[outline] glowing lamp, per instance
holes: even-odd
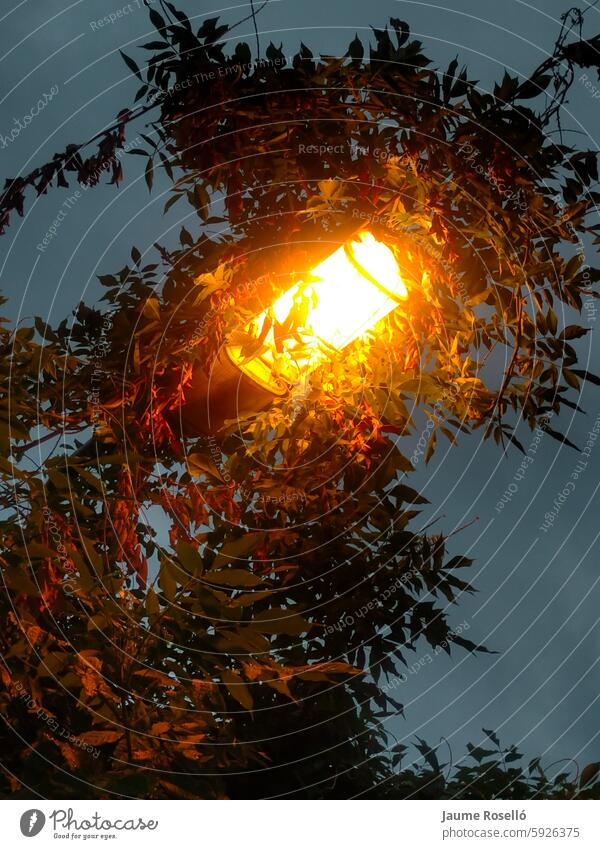
[[[251,321],[245,329],[247,336],[261,341],[259,350],[245,355],[243,345],[229,345],[227,352],[232,361],[243,373],[273,394],[282,394],[304,374],[313,370],[328,358],[359,338],[397,307],[408,294],[396,260],[390,249],[368,232],[362,232],[354,239],[346,243],[315,267],[307,276],[281,295],[273,306]]]
[[[219,361],[209,378],[198,376],[192,394],[180,411],[180,420],[187,433],[209,433],[240,414],[265,408],[275,396],[284,394],[305,375],[372,329],[408,296],[394,253],[369,232],[363,231],[341,246],[277,299],[273,305],[250,321],[240,333],[235,334],[226,349],[227,357]]]

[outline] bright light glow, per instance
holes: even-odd
[[[229,346],[228,353],[237,366],[262,385],[276,392],[286,391],[279,378],[293,385],[302,374],[313,370],[333,353],[341,350],[364,334],[398,306],[407,293],[397,262],[391,250],[368,232],[362,232],[352,241],[342,246],[313,269],[307,279],[299,282],[279,297],[272,307],[254,319],[244,331],[257,340],[266,325],[271,324],[261,347],[248,358],[244,356],[240,345]]]

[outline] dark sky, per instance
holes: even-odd
[[[473,436],[449,451],[445,444],[427,469],[420,467],[415,479],[435,504],[436,528],[447,533],[479,516],[479,520],[453,539],[453,550],[476,558],[471,576],[480,593],[462,600],[453,615],[454,624],[467,623],[466,636],[498,651],[497,655],[437,655],[397,691],[406,708],[406,721],[395,721],[392,730],[400,740],[418,735],[433,743],[445,736],[457,757],[467,740],[480,743],[482,726],[497,731],[505,743],[518,743],[528,755],[545,753],[547,762],[571,756],[581,763],[600,759],[598,587],[599,569],[598,516],[599,445],[593,449],[586,468],[549,531],[539,528],[581,457],[545,436],[510,501],[499,514],[494,507],[516,475],[522,459],[515,450],[504,457],[496,446]],[[135,46],[155,37],[144,8],[132,3],[53,0],[4,0],[0,14],[1,65],[0,137],[8,138],[15,124],[54,85],[59,90],[37,118],[0,152],[0,177],[13,177],[48,159],[69,142],[87,139],[112,121],[119,110],[131,102],[137,87],[117,50],[141,57]],[[181,225],[177,206],[163,219],[162,211],[168,184],[159,180],[150,196],[141,174],[142,157],[125,156],[125,184],[118,190],[104,186],[84,193],[69,210],[44,254],[36,249],[71,192],[55,191],[28,206],[25,219],[16,221],[0,242],[0,288],[10,296],[9,316],[26,321],[35,314],[57,323],[82,299],[94,304],[101,292],[94,275],[115,271],[126,263],[132,244],[144,252],[156,241],[174,242]],[[438,67],[445,68],[456,54],[486,89],[507,70],[526,76],[551,50],[567,2],[546,0],[528,3],[517,0],[456,0],[452,5],[386,0],[272,0],[259,19],[263,47],[271,39],[293,53],[302,39],[314,52],[343,53],[356,32],[366,40],[370,25],[382,27],[391,15],[406,20]],[[597,147],[600,103],[578,79],[573,88],[563,123],[582,146]],[[561,421],[562,431],[582,447],[600,412],[600,389],[585,390],[579,402],[588,415]],[[204,2],[179,0],[178,6],[198,21],[221,14],[229,23],[246,16],[248,5],[230,6],[223,11]],[[578,346],[591,371],[600,372],[595,323],[590,321],[591,332]],[[590,8],[586,26],[588,35],[600,31],[600,14]],[[127,14],[100,28],[97,19],[127,8]],[[252,42],[253,32],[244,24],[235,34]],[[534,435],[523,429],[519,438],[528,448]]]

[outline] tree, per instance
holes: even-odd
[[[444,74],[434,70],[402,20],[376,31],[368,60],[357,37],[344,57],[316,57],[303,45],[290,63],[272,43],[260,61],[243,42],[225,51],[229,26],[211,18],[195,34],[188,19],[169,2],[149,12],[160,39],[145,46],[153,54],[143,70],[128,56],[125,61],[142,83],[133,108],[124,110],[87,161],[75,144],[30,178],[9,181],[0,205],[3,226],[23,202],[28,184],[43,192],[73,171],[82,182],[97,182],[107,169],[116,185],[124,177],[117,155],[130,121],[158,109],[144,137],[148,189],[159,166],[174,182],[165,212],[183,199],[197,211],[197,233],[182,227],[179,247],[156,245],[156,261],[133,247],[127,267],[99,279],[106,288],[102,307],[77,306],[73,322],[3,330],[5,387],[2,391],[2,571],[4,580],[2,654],[5,792],[63,797],[158,797],[411,795],[574,795],[577,785],[567,775],[550,782],[534,761],[534,779],[507,765],[521,755],[510,747],[471,751],[477,765],[446,779],[434,749],[418,742],[426,766],[397,773],[404,749],[390,750],[385,721],[403,710],[393,683],[398,667],[426,649],[488,651],[453,628],[445,606],[473,588],[460,576],[472,561],[446,552],[447,539],[414,528],[424,498],[406,482],[421,454],[405,450],[415,429],[413,409],[425,410],[432,423],[422,454],[429,460],[440,434],[451,441],[479,427],[503,446],[522,450],[515,427],[539,427],[564,444],[572,443],[548,422],[565,405],[575,409],[580,380],[600,380],[578,366],[574,341],[588,330],[575,322],[559,326],[556,305],[580,312],[593,297],[599,271],[586,264],[581,240],[600,231],[589,218],[598,199],[596,155],[551,140],[547,133],[578,64],[596,64],[595,41],[569,43],[571,11],[552,57],[523,83],[507,74],[492,94],[482,92],[455,60]],[[291,390],[265,410],[252,410],[214,434],[191,437],[179,425],[198,379],[218,358],[223,344],[314,263],[315,243],[337,245],[361,223],[386,239],[402,266],[411,297],[365,341],[349,347],[309,376],[302,399]],[[536,111],[532,101],[553,84],[550,106]],[[168,545],[155,529],[168,520]],[[246,337],[243,343],[255,350],[262,340]],[[596,780],[589,768],[581,789]]]

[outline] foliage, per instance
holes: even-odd
[[[438,757],[439,750],[448,751],[445,744],[432,748],[423,740],[417,739],[416,747],[423,758],[419,767],[400,770],[383,785],[376,789],[377,798],[401,798],[454,800],[461,799],[481,800],[488,799],[520,800],[531,799],[597,799],[600,795],[600,784],[597,780],[600,765],[594,762],[580,772],[572,762],[562,761],[544,768],[540,758],[533,758],[526,766],[517,764],[524,757],[515,746],[504,748],[493,731],[482,728],[489,748],[467,744],[467,753],[455,767],[440,761]],[[406,753],[407,747],[399,744],[394,749],[392,769],[399,764]]]
[[[579,311],[600,275],[584,265],[580,239],[599,233],[588,217],[597,200],[595,155],[548,140],[548,115],[525,104],[551,82],[537,72],[523,84],[507,74],[492,94],[483,92],[454,61],[446,73],[436,72],[402,21],[377,31],[368,60],[357,37],[344,57],[316,57],[303,45],[290,66],[272,44],[258,63],[243,42],[226,51],[227,26],[211,18],[195,34],[187,17],[168,3],[149,12],[159,37],[143,70],[129,57],[126,63],[142,81],[137,108],[122,113],[107,168],[133,115],[159,108],[146,136],[146,180],[150,189],[158,166],[174,181],[165,212],[183,198],[197,213],[197,233],[183,227],[178,248],[157,245],[157,262],[133,248],[128,266],[99,280],[106,288],[103,309],[80,304],[71,324],[2,330],[4,387],[1,391],[2,486],[1,561],[4,582],[2,652],[5,792],[65,797],[352,796],[382,786],[382,795],[510,794],[502,782],[513,782],[519,793],[567,794],[567,779],[552,785],[492,762],[458,769],[450,780],[423,750],[427,767],[394,775],[397,752],[389,755],[386,722],[403,708],[382,683],[421,646],[487,651],[451,630],[447,607],[472,587],[458,575],[472,561],[446,553],[446,540],[416,527],[422,498],[406,481],[416,409],[425,410],[435,424],[426,454],[430,458],[439,432],[449,439],[483,426],[487,435],[520,446],[513,428],[520,417],[533,429],[550,410],[558,414],[586,377],[571,341],[588,332],[576,322],[559,323],[557,308]],[[292,391],[265,411],[250,411],[212,437],[189,438],[178,423],[199,374],[210,370],[224,342],[314,262],[315,242],[326,250],[362,223],[383,234],[401,262],[410,292],[405,309],[309,377],[301,401]],[[319,157],[305,152],[313,144],[339,151]]]

